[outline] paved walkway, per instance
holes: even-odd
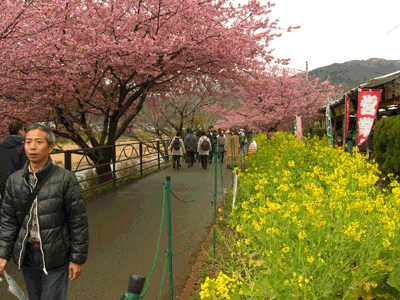
[[[169,174],[171,178],[171,190],[182,199],[191,199],[199,194],[206,182],[209,170],[200,169],[200,164],[196,164],[194,168],[183,167],[179,170],[175,170],[171,167],[158,171],[120,189],[113,193],[95,201],[87,206],[90,230],[90,244],[88,261],[83,267],[83,273],[79,279],[69,284],[68,300],[96,299],[101,300],[118,300],[127,289],[129,277],[131,273],[147,276],[150,272],[152,267],[159,233],[163,195],[163,183]],[[190,245],[199,232],[207,215],[214,189],[214,174],[212,173],[203,194],[196,202],[184,203],[177,201],[172,196],[172,235],[173,253],[180,252]],[[150,287],[144,299],[154,300],[158,299],[164,264],[165,250],[168,246],[167,211],[165,206],[165,217],[157,264],[150,281]],[[174,291],[183,286],[190,271],[191,265],[195,258],[195,249],[173,257],[174,298],[177,299],[181,291]],[[10,264],[6,271],[25,289],[21,272],[15,271],[15,265]],[[231,183],[231,172],[224,164],[223,171],[225,190]],[[162,293],[162,299],[169,299],[168,292],[169,283],[167,267]],[[13,299],[10,293],[6,292],[6,285],[3,281],[0,285],[0,299]],[[213,211],[211,211],[207,223],[211,225],[213,218]],[[222,200],[220,188],[218,194],[219,204]],[[219,177],[218,186],[221,182]]]

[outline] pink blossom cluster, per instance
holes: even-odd
[[[0,22],[0,111],[2,117],[0,132],[5,133],[6,125],[10,120],[21,120],[26,123],[41,122],[51,124],[58,136],[67,137],[83,148],[112,144],[123,134],[143,107],[147,99],[162,98],[168,92],[184,94],[193,90],[193,83],[212,82],[222,90],[240,94],[245,98],[243,113],[234,115],[238,122],[248,122],[251,111],[255,112],[250,127],[266,128],[264,119],[268,118],[279,123],[279,118],[301,108],[301,114],[309,114],[306,109],[320,104],[318,95],[328,87],[313,82],[298,92],[294,87],[301,86],[300,76],[292,80],[289,75],[266,71],[272,62],[282,64],[288,61],[273,58],[272,50],[268,48],[270,41],[283,34],[276,20],[270,20],[269,15],[274,4],[251,0],[244,4],[236,4],[228,0],[109,0],[105,1],[89,0],[32,0],[28,1],[0,0],[2,15]],[[83,138],[84,134],[89,138],[90,144]],[[226,113],[226,117],[233,117],[233,113]],[[305,106],[301,101],[308,101]]]

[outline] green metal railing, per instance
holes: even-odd
[[[120,299],[135,300],[143,299],[150,286],[150,278],[154,271],[159,251],[159,245],[162,234],[161,230],[164,222],[164,218],[165,202],[167,202],[168,236],[168,248],[165,252],[165,258],[163,275],[158,299],[160,299],[162,294],[162,288],[166,271],[167,261],[168,259],[169,277],[169,290],[170,300],[173,300],[173,264],[172,257],[182,254],[189,250],[195,243],[205,228],[212,208],[214,208],[213,233],[213,262],[215,261],[216,229],[217,204],[218,186],[218,161],[220,166],[221,190],[221,194],[223,201],[224,220],[225,218],[225,201],[223,185],[223,177],[221,149],[218,146],[216,155],[214,155],[206,181],[199,194],[192,199],[186,200],[179,198],[171,189],[171,176],[167,176],[166,180],[163,184],[163,192],[162,217],[159,229],[159,234],[156,253],[154,259],[153,266],[147,279],[142,276],[132,274],[130,280],[127,293],[123,294]],[[189,203],[198,200],[203,193],[210,179],[212,171],[214,171],[214,190],[211,201],[209,198],[210,204],[207,215],[200,231],[191,244],[187,248],[182,251],[177,253],[173,253],[172,248],[171,210],[171,195],[177,200],[183,203]],[[246,154],[241,151],[240,166],[244,163]],[[231,141],[231,153],[236,153],[233,143]],[[142,292],[145,281],[147,281],[146,289]],[[236,165],[236,160],[234,162]]]

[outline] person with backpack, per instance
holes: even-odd
[[[212,147],[210,139],[209,139],[204,131],[202,133],[201,131],[201,136],[199,139],[198,145],[197,149],[200,157],[201,164],[203,169],[207,169],[208,158],[210,150],[212,150]]]
[[[177,169],[181,168],[180,159],[182,155],[183,157],[186,152],[184,143],[181,137],[181,133],[179,130],[174,138],[173,138],[169,147],[172,153],[172,160],[174,170],[176,166]]]

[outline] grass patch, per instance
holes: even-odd
[[[202,285],[207,277],[213,278],[218,276],[218,273],[231,258],[231,253],[227,245],[233,234],[234,230],[228,227],[223,219],[223,210],[222,212],[223,207],[221,205],[221,211],[218,211],[217,216],[216,233],[215,260],[214,260],[213,237],[213,226],[210,227],[210,231],[206,240],[200,245],[199,256],[203,252],[204,256],[201,269],[193,290],[188,300],[196,300],[200,299],[201,283]],[[226,213],[228,213],[232,204],[232,191],[229,191],[226,196],[226,203],[225,204]],[[228,198],[231,201],[227,201]]]

